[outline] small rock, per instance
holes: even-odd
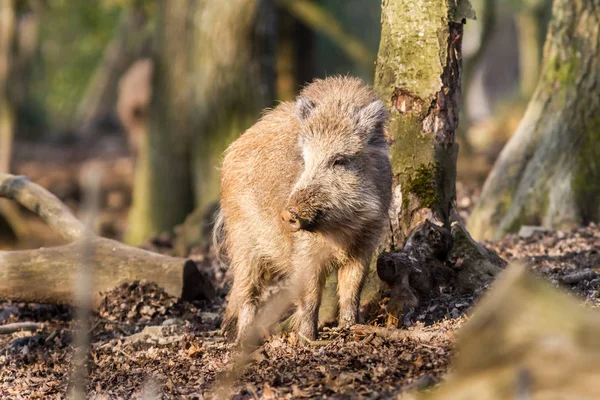
[[[200,315],[203,321],[204,320],[211,321],[219,318],[219,314],[215,313],[207,312],[201,312]]]
[[[534,233],[539,232],[545,232],[548,230],[540,226],[532,226],[522,225],[518,233],[518,235],[522,238],[526,238],[531,237]]]
[[[417,390],[421,391],[429,388],[435,384],[436,380],[434,376],[430,374],[428,374],[419,378],[415,383]]]
[[[162,325],[165,326],[185,325],[185,321],[181,319],[177,318],[170,318],[163,321]]]

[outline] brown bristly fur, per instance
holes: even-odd
[[[326,270],[338,268],[338,292],[340,304],[340,325],[350,325],[357,322],[360,294],[371,257],[377,247],[386,224],[391,197],[392,176],[384,130],[387,115],[384,107],[371,88],[358,79],[349,77],[332,77],[322,80],[316,80],[303,89],[294,103],[286,102],[269,111],[226,150],[222,170],[221,193],[221,211],[215,227],[215,241],[227,256],[233,277],[233,282],[222,328],[232,337],[242,339],[254,322],[260,297],[265,287],[278,278],[286,277],[300,287],[295,318],[300,333],[313,340],[316,336],[318,311]]]

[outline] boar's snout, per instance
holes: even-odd
[[[315,221],[305,218],[301,217],[298,209],[294,207],[290,207],[282,212],[280,215],[283,222],[291,232],[296,232],[302,230],[311,232],[315,230],[316,226]]]
[[[297,209],[293,208],[285,209],[281,214],[281,218],[283,222],[288,228],[292,232],[296,232],[303,229],[303,221],[300,217]]]

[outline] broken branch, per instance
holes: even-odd
[[[42,328],[43,324],[39,323],[27,322],[21,322],[19,323],[13,323],[0,326],[0,335],[9,334],[19,331],[35,331]]]

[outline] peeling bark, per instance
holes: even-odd
[[[420,10],[414,1],[396,1],[384,4],[382,15],[382,41],[377,61],[376,86],[391,110],[391,121],[388,129],[392,142],[392,164],[397,186],[396,197],[400,236],[396,237],[396,243],[402,243],[413,229],[429,215],[436,214],[446,227],[450,226],[449,216],[455,193],[456,159],[458,147],[454,140],[458,121],[460,101],[460,76],[462,24],[453,22],[449,18],[449,5],[444,1],[429,2]]]

